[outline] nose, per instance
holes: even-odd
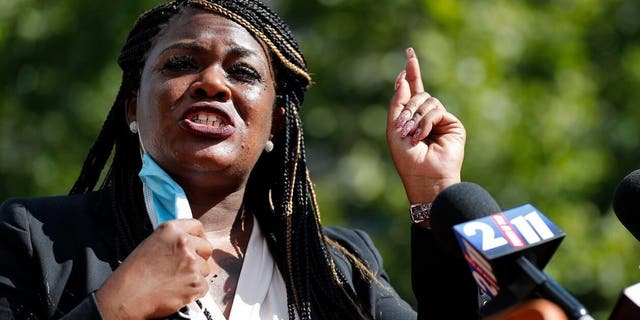
[[[201,98],[212,99],[218,101],[228,101],[231,97],[231,92],[225,80],[224,70],[219,67],[214,65],[204,69],[199,74],[199,78],[191,84],[189,91],[190,95],[197,98]]]

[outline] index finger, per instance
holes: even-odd
[[[424,92],[424,88],[421,76],[419,64],[417,57],[413,48],[410,47],[405,50],[408,60],[406,64],[406,74],[405,79],[408,81],[411,93],[412,96],[418,93]]]

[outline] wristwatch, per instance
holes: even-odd
[[[426,228],[430,228],[430,216],[432,203],[419,203],[411,205],[409,210],[411,221],[414,223],[419,223],[424,224]]]

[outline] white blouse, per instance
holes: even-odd
[[[229,318],[226,319],[210,293],[198,300],[212,317],[207,317],[204,312],[193,302],[188,306],[191,312],[189,318],[201,320],[237,320],[266,319],[281,320],[288,319],[286,286],[281,274],[269,250],[266,240],[262,234],[255,216],[250,238],[238,282]]]

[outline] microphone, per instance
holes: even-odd
[[[613,202],[613,209],[617,217],[626,229],[640,242],[640,168],[630,173],[621,180],[614,193]]]
[[[556,303],[573,319],[593,319],[588,313],[586,308],[550,277],[540,270],[547,264],[565,234],[531,205],[526,205],[502,212],[491,196],[480,186],[470,183],[462,183],[454,186],[465,191],[455,193],[461,197],[447,196],[440,200],[440,195],[433,201],[431,223],[434,234],[446,248],[460,252],[466,261],[479,288],[489,299],[479,311],[481,316],[486,316],[496,313],[521,301],[536,295]]]
[[[608,319],[610,320],[627,319],[640,319],[640,283],[637,283],[624,289],[620,295],[617,301],[611,314]]]
[[[450,186],[441,191],[432,203],[431,212],[431,229],[424,229],[412,226],[412,260],[411,277],[414,284],[428,283],[430,286],[414,285],[413,290],[417,300],[417,308],[421,319],[479,319],[478,309],[481,303],[478,288],[458,247],[451,226],[465,220],[454,220],[462,216],[458,211],[483,212],[482,207],[484,200],[488,199],[493,202],[487,210],[487,214],[500,210],[498,206],[490,196],[483,195],[484,189],[472,183],[462,182]],[[443,308],[452,301],[456,301],[456,308]],[[451,241],[440,241],[446,237]]]
[[[613,209],[618,219],[622,224],[636,239],[640,241],[640,169],[636,169],[624,177],[616,188],[613,198]],[[612,320],[619,319],[635,319],[640,318],[640,282],[625,288],[620,294],[611,314],[608,319]]]
[[[439,244],[445,248],[448,253],[457,257],[463,258],[452,227],[457,224],[483,217],[484,217],[502,210],[493,198],[483,187],[471,182],[461,182],[450,186],[443,190],[433,201],[431,211],[431,228],[434,235]]]

